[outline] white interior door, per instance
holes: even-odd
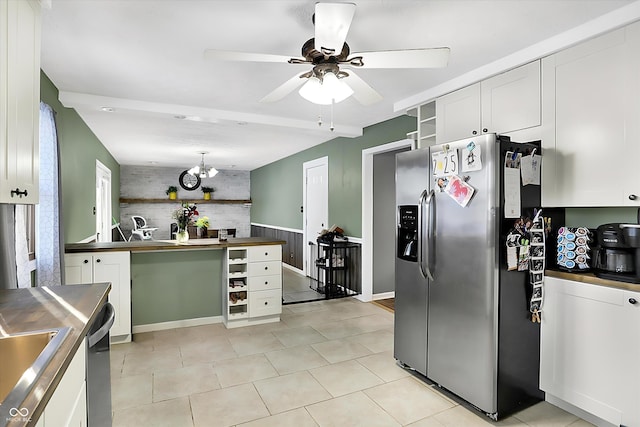
[[[111,229],[112,216],[111,197],[111,173],[110,169],[96,159],[96,205],[95,209],[96,221],[96,241],[101,242],[112,242]]]
[[[313,262],[314,252],[311,248],[310,242],[315,246],[318,233],[323,229],[328,228],[328,158],[324,157],[303,164],[304,178],[303,210],[304,252],[304,270],[307,275],[312,275],[313,270]]]

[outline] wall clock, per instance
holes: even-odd
[[[179,179],[179,183],[182,188],[186,190],[191,191],[196,189],[200,186],[201,182],[201,178],[199,176],[195,176],[188,173],[187,169],[180,174]]]

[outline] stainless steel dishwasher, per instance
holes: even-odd
[[[88,427],[108,427],[112,426],[110,367],[110,352],[109,331],[115,320],[115,311],[112,305],[107,301],[103,306],[100,312],[91,327],[87,336],[87,368],[86,373],[87,407]]]

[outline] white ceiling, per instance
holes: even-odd
[[[316,2],[309,0],[251,1],[239,0],[51,0],[51,8],[42,10],[42,68],[59,90],[63,105],[74,108],[120,164],[189,167],[200,162],[200,152],[208,152],[205,162],[220,169],[234,168],[250,170],[339,136],[358,136],[365,127],[403,114],[393,110],[415,96],[479,68],[634,2],[625,0],[354,0],[358,7],[346,40],[352,51],[365,51],[449,46],[452,52],[446,69],[404,70],[360,70],[357,74],[382,95],[384,101],[365,107],[350,98],[334,107],[335,132],[329,131],[330,111],[305,101],[295,91],[277,103],[259,103],[260,99],[306,66],[274,63],[238,63],[204,60],[204,49],[216,49],[275,54],[299,57],[302,44],[313,36],[312,14]],[[101,107],[112,107],[114,112],[103,112]],[[324,125],[316,124],[320,112]]]

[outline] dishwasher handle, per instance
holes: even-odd
[[[105,313],[103,316],[103,324],[93,333],[87,336],[89,348],[93,347],[101,340],[107,335],[110,329],[113,325],[115,321],[115,309],[111,303],[107,302],[104,307]]]

